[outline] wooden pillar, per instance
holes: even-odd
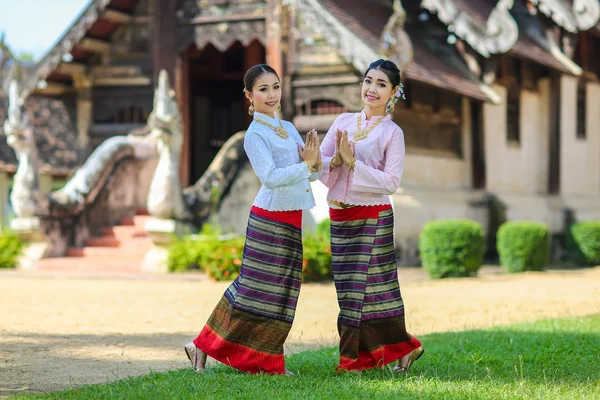
[[[266,15],[266,62],[277,71],[280,77],[284,76],[281,46],[281,0],[267,0],[265,9]]]
[[[191,136],[190,101],[190,74],[189,70],[190,64],[190,51],[185,51],[182,56],[177,58],[175,77],[175,87],[178,105],[182,115],[183,133],[183,140],[179,171],[181,186],[185,187],[195,182],[190,182],[190,162],[191,158],[190,151]]]
[[[88,155],[89,134],[89,130],[93,122],[93,96],[92,98],[93,83],[92,79],[87,75],[81,74],[73,75],[74,86],[76,90],[77,133],[78,132],[77,140],[78,156],[80,161],[84,162]]]
[[[549,155],[549,169],[548,194],[558,194],[560,191],[560,162],[561,122],[561,79],[559,73],[553,72],[551,76],[550,116],[551,120],[549,126],[550,126]]]
[[[153,29],[152,34],[153,46],[152,51],[154,72],[153,70],[154,86],[157,84],[159,72],[164,69],[168,72],[171,82],[174,78],[177,54],[177,33],[176,16],[177,0],[153,0],[152,7],[152,15]]]
[[[259,64],[265,63],[265,58],[264,49],[262,45],[257,41],[253,41],[245,48],[244,61],[244,71],[246,71],[253,66]],[[250,124],[252,121],[252,117],[246,113],[245,114],[247,124]],[[250,103],[245,99],[245,108],[249,107]]]

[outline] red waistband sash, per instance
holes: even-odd
[[[284,223],[290,224],[300,229],[302,225],[302,210],[286,211],[269,211],[252,205],[251,212],[252,212],[260,216],[273,220]]]
[[[378,218],[380,212],[390,209],[393,206],[389,205],[377,205],[375,206],[359,206],[342,209],[336,209],[330,208],[330,217],[331,221],[335,221],[339,222],[346,221],[350,221],[366,219]]]

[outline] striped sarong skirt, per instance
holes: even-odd
[[[332,265],[339,306],[338,329],[340,336],[340,363],[336,370],[359,370],[380,367],[398,360],[419,347],[421,343],[406,332],[404,306],[399,287],[393,234],[394,218],[391,206],[359,206],[343,209],[330,209]]]
[[[283,346],[293,322],[302,279],[302,262],[303,254],[301,230],[302,211],[272,212],[253,207],[249,219],[240,275],[228,288],[214,310],[207,323],[194,342],[197,347],[213,358],[236,369],[250,373],[281,374],[285,373]]]

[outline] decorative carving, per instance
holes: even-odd
[[[464,40],[474,49],[480,54],[487,58],[490,54],[488,47],[488,38],[484,28],[479,26],[467,13],[462,11],[455,5],[453,0],[422,0],[421,6],[432,13],[437,14],[438,18],[447,26],[449,32],[453,33],[458,37]]]
[[[115,136],[104,141],[90,156],[85,163],[66,184],[63,188],[51,194],[49,199],[54,205],[57,212],[52,214],[73,215],[80,213],[86,205],[92,204],[107,182],[120,162],[128,158],[143,159],[148,159],[156,156],[156,143],[151,137],[129,135],[127,136]]]
[[[187,206],[191,213],[193,224],[198,228],[209,219],[212,213],[217,212],[224,197],[229,191],[234,181],[239,175],[248,162],[243,146],[245,131],[237,133],[227,140],[221,148],[208,168],[197,182],[192,186],[184,190],[184,194]]]
[[[306,26],[312,27],[315,31],[323,36],[329,45],[337,49],[347,61],[353,65],[358,71],[364,71],[372,61],[380,57],[374,49],[359,38],[340,21],[331,14],[326,8],[322,6],[318,0],[298,0],[298,8]]]
[[[573,10],[565,0],[530,0],[532,4],[536,5],[539,10],[545,15],[553,20],[558,25],[572,33],[576,33],[578,30],[578,22],[575,16],[574,12],[576,4],[573,4]],[[590,3],[593,1],[597,2],[597,0],[586,1]]]
[[[264,20],[256,20],[252,21],[227,22],[199,25],[195,26],[195,43],[198,48],[203,48],[209,43],[215,46],[219,51],[224,52],[236,41],[241,42],[244,46],[248,46],[253,40],[259,40],[265,47],[266,43],[266,29]]]
[[[488,48],[491,53],[499,54],[508,52],[514,45],[517,42],[519,34],[517,23],[510,13],[510,9],[514,6],[514,0],[500,0],[490,15],[487,21]]]
[[[147,207],[150,214],[157,218],[182,220],[188,217],[184,203],[179,178],[179,166],[183,140],[183,133],[182,120],[175,97],[174,91],[170,89],[168,74],[164,69],[159,72],[159,78],[154,100],[154,108],[149,117],[148,125],[150,129],[150,135],[158,140],[159,159],[154,176],[153,176],[147,201]]]
[[[9,101],[8,118],[5,122],[4,127],[4,131],[7,138],[7,142],[15,151],[19,163],[14,179],[10,198],[11,204],[18,218],[29,218],[34,217],[38,214],[39,208],[39,165],[38,153],[32,128],[25,119],[24,112],[24,100],[19,93],[19,83],[14,79],[10,84],[9,89]]]
[[[225,2],[221,0],[188,0],[183,2],[178,8],[177,15],[183,23],[193,23],[195,18],[215,17],[225,19],[241,15],[264,15],[265,2],[241,0],[229,0]]]
[[[573,5],[573,12],[576,19],[578,28],[581,30],[587,30],[593,28],[600,20],[600,2],[597,0],[574,0]]]
[[[380,53],[386,58],[394,61],[401,71],[405,71],[412,62],[414,55],[413,47],[410,38],[404,29],[406,18],[406,14],[400,0],[394,0],[393,7],[394,11],[387,23],[380,38]]]

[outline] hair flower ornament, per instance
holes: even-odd
[[[386,111],[388,113],[393,113],[395,108],[395,106],[399,99],[401,98],[404,100],[406,100],[403,83],[399,83],[398,89],[393,97],[389,100],[387,104]]]

